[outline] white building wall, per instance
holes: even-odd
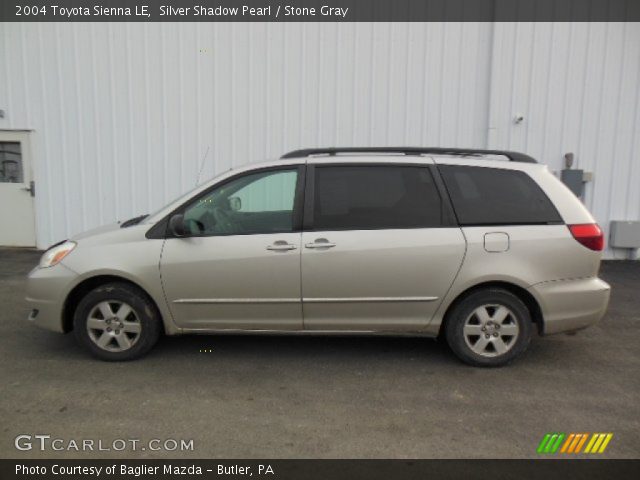
[[[640,220],[640,23],[499,23],[495,26],[491,91],[489,147],[526,151],[558,173],[564,166],[564,153],[575,153],[574,167],[593,172],[593,181],[586,185],[585,203],[608,235],[610,220]],[[608,249],[607,256],[615,258],[628,258],[629,251]],[[520,112],[524,117],[522,124],[514,124],[513,119]]]
[[[640,166],[637,157],[639,131],[638,78],[640,34],[639,24],[562,24],[418,23],[182,24],[57,24],[0,24],[0,107],[6,111],[0,129],[30,129],[34,161],[38,247],[42,247],[88,228],[153,210],[194,185],[204,157],[203,180],[231,167],[274,157],[294,148],[321,146],[365,146],[410,145],[511,148],[527,151],[557,170],[566,151],[575,151],[578,167],[595,171],[595,181],[588,186],[586,202],[606,228],[610,219],[640,219]],[[523,124],[512,124],[514,113],[524,114]]]

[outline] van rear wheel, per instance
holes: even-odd
[[[136,359],[146,354],[157,342],[161,333],[160,317],[155,306],[143,291],[132,285],[120,281],[100,286],[89,292],[79,303],[74,314],[74,333],[79,343],[99,359],[109,361],[123,361]]]
[[[474,366],[495,367],[508,364],[523,353],[530,343],[532,332],[532,322],[530,312],[524,303],[515,295],[507,290],[495,288],[488,288],[475,291],[457,303],[449,313],[445,326],[446,339],[453,352],[464,362]]]

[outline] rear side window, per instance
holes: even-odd
[[[406,166],[319,166],[315,168],[314,229],[318,230],[419,228],[436,227],[442,225],[442,203],[431,174],[428,168]]]
[[[543,224],[562,223],[562,219],[554,206],[536,182],[524,172],[513,170],[478,167],[440,165],[439,168],[449,193],[460,224],[467,225]]]

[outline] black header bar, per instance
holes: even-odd
[[[571,21],[575,22],[596,21],[640,21],[640,0],[634,0],[1,0],[0,5],[0,21],[19,22],[101,22],[105,21],[128,22],[219,22],[358,22],[362,21],[385,22],[470,21]]]

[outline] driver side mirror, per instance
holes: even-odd
[[[181,214],[175,214],[170,218],[169,223],[169,229],[172,234],[176,237],[181,237],[185,236],[187,232],[185,227],[184,216]]]

